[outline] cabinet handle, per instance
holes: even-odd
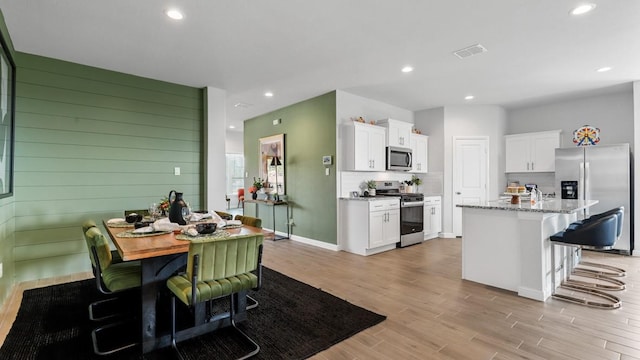
[[[527,170],[529,170],[529,162],[527,162]]]
[[[533,172],[534,168],[534,162],[531,162],[531,169]]]

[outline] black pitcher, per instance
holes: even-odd
[[[186,225],[186,222],[183,216],[183,208],[187,208],[187,204],[185,202],[182,197],[183,193],[174,191],[176,190],[171,190],[168,197],[170,205],[169,212],[169,218],[170,222],[177,223],[180,225]],[[173,192],[175,195],[175,199],[171,200],[171,195]]]

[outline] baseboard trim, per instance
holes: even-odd
[[[291,235],[291,240],[302,243],[318,247],[329,250],[336,251],[340,251],[338,245],[334,244],[332,244],[317,240],[304,237],[296,235]],[[286,236],[286,232],[285,234],[281,234],[281,235]]]

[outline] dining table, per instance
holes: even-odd
[[[186,269],[187,259],[190,241],[179,239],[179,234],[173,232],[157,233],[149,235],[137,235],[131,236],[133,225],[120,224],[116,225],[105,219],[103,224],[123,261],[140,261],[141,267],[140,313],[141,339],[141,352],[145,354],[160,348],[170,346],[170,320],[168,296],[163,296],[168,278]],[[200,304],[194,309],[195,321],[193,328],[178,331],[176,335],[179,341],[230,325],[229,317],[217,317],[215,321],[207,320],[204,304]],[[223,229],[231,236],[237,235],[266,234],[261,228],[242,225]],[[242,321],[246,319],[246,309],[247,305],[246,296],[238,296],[237,312],[234,316],[235,321]]]

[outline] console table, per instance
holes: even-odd
[[[245,199],[244,203],[253,203],[256,204],[256,217],[259,217],[259,205],[272,206],[272,219],[274,240],[290,239],[289,212],[289,203],[285,201],[264,200],[260,199]],[[275,210],[276,206],[285,206],[287,214],[287,227],[287,236],[277,235],[275,226],[276,222]],[[243,214],[244,212],[244,204],[243,205]]]

